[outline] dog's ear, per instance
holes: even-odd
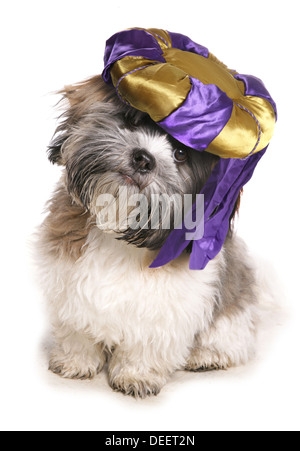
[[[72,131],[72,129],[85,114],[94,103],[98,102],[109,101],[116,95],[114,89],[106,84],[100,75],[99,76],[95,76],[83,82],[72,85],[65,86],[65,88],[57,93],[63,96],[62,97],[59,103],[63,102],[64,111],[60,118],[62,121],[56,130],[49,146],[48,147],[48,157],[51,162],[61,165],[63,164],[63,145],[70,135]]]

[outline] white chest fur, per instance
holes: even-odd
[[[116,240],[113,236],[102,232],[94,228],[89,235],[83,256],[78,261],[49,261],[44,273],[50,304],[55,315],[62,323],[68,324],[78,330],[85,330],[96,340],[102,341],[109,346],[118,344],[124,340],[129,343],[139,342],[148,343],[154,340],[163,340],[167,337],[180,341],[184,333],[184,342],[191,344],[195,333],[206,328],[210,323],[215,305],[216,289],[215,282],[218,278],[218,262],[221,256],[210,263],[204,271],[190,271],[188,265],[188,254],[161,268],[149,269],[149,265],[154,258],[155,254],[144,249],[139,249]]]

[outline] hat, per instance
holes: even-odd
[[[190,260],[190,269],[202,269],[220,252],[229,228],[230,217],[241,189],[250,179],[258,162],[265,152],[273,133],[277,115],[276,106],[261,80],[249,75],[243,75],[229,69],[209,52],[207,48],[194,42],[186,36],[157,29],[132,28],[115,34],[107,41],[104,59],[105,68],[102,75],[105,82],[113,84],[121,100],[135,108],[148,114],[166,132],[185,145],[196,150],[209,152],[221,157],[200,194],[204,194],[204,234],[202,238],[194,240]],[[162,266],[180,255],[190,242],[186,237],[187,231],[183,223],[182,229],[173,230],[150,267]]]

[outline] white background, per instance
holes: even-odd
[[[160,1],[118,1],[110,2],[87,0],[11,1],[0,3],[1,68],[0,73],[1,215],[0,357],[0,428],[4,430],[157,430],[204,430],[299,430],[299,345],[300,341],[299,250],[299,181],[300,177],[299,138],[299,13],[297,1],[260,0]],[[279,119],[270,147],[245,191],[239,223],[239,233],[247,242],[252,250],[274,267],[273,286],[281,285],[284,295],[280,295],[284,310],[261,334],[257,359],[248,366],[219,373],[193,374],[177,373],[158,397],[144,401],[136,401],[109,390],[105,374],[90,382],[65,381],[47,372],[47,325],[42,298],[34,280],[29,248],[30,236],[42,219],[41,213],[59,175],[59,169],[52,166],[47,160],[45,151],[54,130],[57,113],[53,108],[58,98],[50,94],[65,84],[79,81],[102,71],[105,40],[116,32],[133,26],[161,28],[185,34],[207,47],[230,67],[262,78],[278,105]]]

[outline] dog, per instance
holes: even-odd
[[[66,107],[47,152],[51,162],[62,166],[62,175],[55,191],[47,206],[48,214],[38,232],[39,271],[41,284],[48,303],[55,345],[51,351],[49,370],[65,378],[80,379],[94,378],[107,364],[109,384],[114,390],[140,398],[158,394],[175,370],[204,371],[227,368],[247,363],[255,353],[256,333],[259,316],[259,286],[256,279],[255,267],[242,240],[235,235],[231,226],[221,252],[202,270],[189,270],[190,248],[183,252],[178,258],[159,268],[149,268],[173,228],[162,228],[162,217],[156,228],[145,227],[133,228],[123,223],[118,225],[99,215],[99,195],[112,195],[120,209],[120,186],[131,195],[143,195],[148,201],[148,222],[152,214],[150,209],[154,194],[182,197],[188,193],[195,199],[209,177],[220,157],[186,147],[170,136],[145,114],[122,102],[113,87],[107,85],[99,75],[60,91]],[[171,202],[169,212],[174,219],[176,207]],[[132,217],[133,207],[129,207],[124,216]],[[237,202],[233,216],[239,208]]]

